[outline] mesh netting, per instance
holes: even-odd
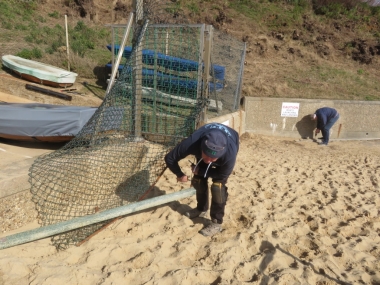
[[[211,62],[213,66],[222,66],[226,68],[222,78],[217,72],[215,68],[210,70],[211,78],[211,82],[215,82],[217,84],[222,81],[224,87],[220,89],[210,89],[209,98],[221,103],[217,112],[208,112],[210,118],[224,114],[226,114],[237,111],[240,107],[241,90],[242,90],[244,66],[246,49],[246,44],[230,35],[218,30],[214,30],[213,41],[213,49],[211,53]]]
[[[119,76],[94,115],[75,138],[59,150],[38,158],[29,170],[31,189],[38,213],[38,218],[42,226],[53,224],[135,202],[141,199],[155,183],[165,169],[164,155],[175,145],[194,131],[199,122],[201,112],[210,104],[206,95],[224,87],[220,73],[224,72],[224,68],[214,68],[214,76],[221,78],[221,82],[214,81],[208,85],[208,93],[203,86],[204,25],[161,24],[168,16],[153,16],[148,13],[153,10],[155,2],[144,1],[144,16],[142,21],[135,23],[123,53],[123,57],[119,69]],[[82,241],[110,222],[105,221],[58,235],[51,238],[56,249],[64,249],[71,245]],[[117,46],[113,45],[112,49],[117,53]],[[158,11],[166,11],[161,7]]]

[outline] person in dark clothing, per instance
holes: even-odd
[[[221,231],[226,203],[228,195],[226,183],[234,168],[239,147],[239,136],[236,131],[222,124],[216,123],[210,123],[201,127],[191,135],[180,143],[164,157],[167,166],[177,177],[177,182],[187,182],[188,178],[182,171],[178,162],[189,155],[194,155],[197,161],[191,165],[191,170],[194,175],[190,182],[196,190],[197,207],[185,213],[186,216],[192,219],[198,217],[205,217],[209,208],[208,178],[212,178],[211,193],[211,205],[210,210],[211,224],[201,230],[200,233],[206,236],[211,236]]]
[[[321,131],[323,137],[322,142],[317,143],[320,145],[328,145],[330,137],[330,130],[335,123],[336,123],[339,118],[339,114],[336,109],[327,107],[322,107],[324,108],[317,109],[315,113],[311,115],[312,120],[316,120],[317,124],[315,134],[317,134]]]

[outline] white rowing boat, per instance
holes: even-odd
[[[74,84],[75,81],[78,74],[73,72],[68,71],[54,66],[39,62],[22,58],[17,56],[9,55],[3,55],[2,58],[2,64],[23,78],[30,81],[45,85],[56,87],[68,87]]]

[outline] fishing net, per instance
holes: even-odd
[[[141,200],[157,181],[165,169],[164,157],[167,152],[196,129],[199,123],[201,112],[210,107],[208,94],[223,88],[223,80],[225,67],[214,64],[208,74],[218,79],[205,84],[204,77],[204,65],[205,25],[180,24],[172,15],[163,1],[138,1],[142,7],[135,7],[141,14],[131,30],[119,67],[113,62],[113,68],[118,68],[119,74],[101,105],[76,137],[59,150],[36,159],[29,172],[32,194],[36,207],[40,224],[44,226],[99,212]],[[109,220],[53,236],[52,243],[59,251],[73,244],[78,244],[109,223]],[[118,54],[118,46],[114,43],[110,50]]]

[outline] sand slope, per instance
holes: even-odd
[[[183,216],[184,211],[195,205],[195,197],[189,198],[129,216],[119,220],[81,246],[58,252],[50,244],[50,238],[0,250],[0,284],[52,284],[56,285],[79,284],[276,284],[380,284],[380,185],[380,141],[342,141],[332,142],[326,147],[317,145],[311,141],[303,141],[243,134],[237,165],[228,183],[229,195],[223,232],[211,238],[204,237],[197,232],[208,222],[201,218],[190,220]],[[167,171],[151,194],[156,195],[173,192],[191,186],[176,183],[174,175]],[[11,231],[0,236],[10,235],[17,231]],[[36,226],[29,224],[26,228]]]

